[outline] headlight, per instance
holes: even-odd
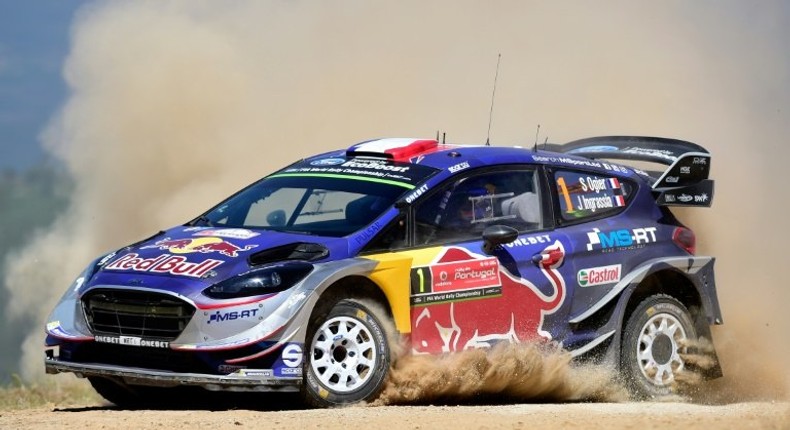
[[[314,269],[311,264],[303,262],[291,262],[283,264],[250,271],[222,281],[204,290],[203,294],[214,299],[225,299],[269,294],[283,291],[292,287],[306,277]]]

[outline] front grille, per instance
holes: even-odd
[[[151,339],[171,341],[177,338],[189,322],[195,310],[193,306],[175,297],[169,295],[150,292],[131,290],[98,289],[88,293],[81,299],[89,325],[93,333],[103,335],[133,336]]]

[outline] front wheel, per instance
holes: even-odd
[[[353,300],[341,300],[324,316],[319,313],[312,317],[307,340],[309,344],[305,366],[305,383],[303,387],[303,395],[306,401],[313,406],[326,407],[369,401],[375,399],[382,390],[390,366],[390,351],[385,330],[380,319],[363,303]]]
[[[660,294],[649,297],[640,303],[627,322],[621,348],[621,368],[633,395],[641,399],[662,397],[671,394],[673,384],[677,375],[686,367],[681,355],[688,352],[688,339],[697,339],[694,326],[688,311],[682,303],[669,295]]]
[[[137,390],[132,387],[118,383],[110,379],[101,377],[93,377],[87,377],[90,383],[96,392],[106,400],[115,405],[121,408],[130,408],[145,406],[145,397]]]

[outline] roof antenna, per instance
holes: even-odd
[[[438,143],[440,136],[440,132],[437,128],[436,135],[436,140]]]
[[[492,99],[489,117],[489,122],[486,142],[486,146],[490,146],[490,133],[492,121],[493,108],[494,104],[495,94],[498,76],[498,72],[501,58],[501,53],[499,53],[498,56],[495,76],[493,89],[492,94]]]
[[[538,139],[540,128],[540,124],[538,124],[537,127],[535,139],[533,152],[537,152]],[[545,150],[545,147],[544,148]]]

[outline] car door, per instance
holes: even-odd
[[[471,172],[443,186],[415,203],[412,214],[414,248],[403,252],[412,257],[411,282],[411,345],[416,352],[434,353],[492,346],[496,342],[522,342],[535,339],[552,340],[562,319],[561,313],[566,297],[566,279],[571,273],[565,269],[565,250],[569,246],[567,238],[550,230],[552,226],[548,198],[539,169],[531,167],[513,167],[490,171]],[[515,240],[486,252],[482,236],[484,228],[495,225],[506,225],[520,232]]]
[[[609,294],[626,273],[632,268],[633,262],[646,259],[640,257],[648,245],[656,241],[656,228],[642,221],[640,216],[632,214],[628,216],[622,215],[630,202],[634,186],[629,180],[610,175],[574,169],[559,168],[552,171],[549,176],[557,192],[556,212],[561,231],[568,235],[573,245],[573,249],[568,249],[568,255],[572,260],[573,275],[569,287],[570,311],[571,318],[583,314]]]

